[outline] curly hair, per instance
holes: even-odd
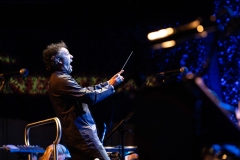
[[[60,49],[63,48],[67,48],[67,44],[66,46],[65,42],[62,41],[57,43],[52,43],[45,48],[47,49],[44,49],[42,55],[43,53],[43,61],[45,65],[46,69],[46,70],[51,72],[55,70],[56,70],[57,65],[57,61],[58,59],[56,55],[58,54]]]

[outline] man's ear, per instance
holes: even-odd
[[[62,62],[60,58],[55,61],[59,64],[62,64]]]

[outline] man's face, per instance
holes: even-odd
[[[63,71],[66,71],[70,74],[72,71],[72,66],[70,65],[73,60],[72,61],[73,57],[66,48],[61,48],[59,52],[58,58],[59,56],[60,60],[60,63],[62,63],[62,67]]]

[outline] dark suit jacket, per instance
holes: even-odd
[[[52,74],[50,80],[49,87],[48,91],[56,114],[60,121],[62,126],[63,136],[67,146],[72,156],[73,150],[81,154],[91,155],[97,152],[99,148],[103,148],[98,136],[97,131],[96,125],[89,109],[89,106],[94,104],[102,100],[111,95],[115,92],[114,87],[107,82],[101,83],[93,86],[87,87],[83,87],[78,84],[67,72],[57,71]]]

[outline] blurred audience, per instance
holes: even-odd
[[[64,160],[71,159],[71,156],[68,150],[64,145],[60,144],[57,145],[58,156],[58,160]],[[40,160],[52,160],[54,159],[53,150],[53,146],[54,148],[53,144],[51,145],[49,145],[46,149],[44,153],[39,159]]]

